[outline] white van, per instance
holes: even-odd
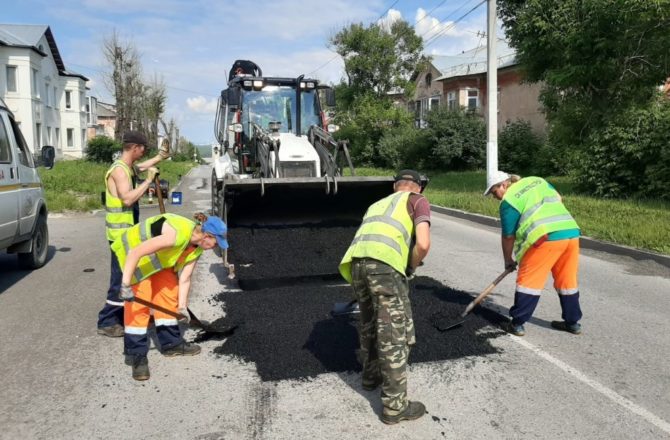
[[[0,98],[0,251],[5,250],[9,253],[17,253],[20,267],[26,269],[36,269],[42,267],[46,262],[48,246],[47,209],[42,185],[32,156],[13,116],[3,101]]]

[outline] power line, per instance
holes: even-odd
[[[476,5],[452,23],[451,25],[437,33],[427,41],[423,48],[425,48],[434,42],[446,32],[452,29],[458,23],[466,17],[473,12],[488,0],[483,0]]]
[[[436,28],[445,22],[452,16],[454,15],[469,3],[470,3],[474,0],[468,0],[463,3],[456,9],[444,18],[440,20],[434,25],[424,33],[419,36],[423,39],[426,35],[430,34],[432,30]]]

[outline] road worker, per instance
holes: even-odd
[[[558,293],[562,310],[562,321],[551,321],[552,327],[575,334],[580,334],[582,313],[579,302],[578,273],[579,243],[580,230],[577,224],[562,202],[562,198],[552,185],[542,178],[536,177],[521,178],[498,170],[488,177],[487,188],[483,195],[490,194],[501,202],[499,209],[502,229],[501,243],[505,267],[514,269],[518,266],[514,304],[509,313],[512,319],[506,330],[517,336],[524,336],[525,330],[524,325],[532,316],[549,273],[553,275],[554,287]]]
[[[414,170],[401,170],[395,178],[394,193],[376,202],[369,207],[353,240],[339,266],[340,273],[352,286],[358,302],[360,311],[359,333],[360,349],[360,359],[363,366],[362,379],[362,389],[369,391],[376,390],[381,384],[381,397],[383,408],[381,419],[386,425],[420,418],[427,411],[421,402],[407,400],[407,374],[406,367],[411,346],[415,344],[415,333],[410,301],[408,280],[427,255],[430,245],[430,206],[428,201],[421,193],[427,180]]]
[[[125,335],[124,340],[124,352],[127,361],[132,367],[132,377],[137,380],[146,380],[150,377],[147,357],[148,347],[147,329],[150,317],[149,307],[133,301],[137,297],[182,315],[184,320],[188,321],[188,298],[192,274],[197,261],[204,250],[212,249],[217,245],[223,249],[228,248],[226,224],[219,218],[197,214],[198,223],[176,214],[161,214],[150,218],[130,228],[114,241],[112,248],[122,268],[122,284],[120,296],[125,301],[124,310]],[[180,331],[177,318],[154,309],[154,319],[157,337],[163,356],[197,355],[201,350],[199,346],[185,341]]]
[[[170,155],[168,143],[162,145],[157,156],[137,164],[135,163],[144,156],[147,148],[147,139],[142,133],[135,131],[126,131],[123,136],[123,149],[120,158],[113,163],[107,171],[105,175],[106,194],[105,198],[106,216],[106,235],[109,245],[128,228],[139,222],[139,200],[154,180],[158,170],[153,166]],[[115,255],[111,251],[111,264],[110,281],[105,304],[98,314],[97,332],[102,335],[112,337],[123,337],[123,303],[118,297],[121,286],[121,270]],[[147,177],[141,184],[135,185],[136,180],[135,169],[141,171],[147,171]]]

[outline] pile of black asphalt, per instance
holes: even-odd
[[[212,299],[225,309],[227,321],[239,327],[213,351],[219,355],[232,356],[247,362],[253,362],[262,380],[304,379],[330,372],[352,372],[361,370],[356,354],[359,345],[357,327],[358,315],[335,317],[330,314],[335,303],[348,302],[353,299],[353,291],[337,272],[338,265],[356,231],[356,225],[321,224],[298,227],[259,227],[237,228],[229,232],[229,260],[235,264],[240,290],[224,290]],[[498,352],[489,340],[504,334],[499,325],[507,318],[478,306],[462,325],[447,331],[440,331],[436,322],[459,321],[460,314],[477,293],[455,290],[431,278],[419,276],[411,281],[411,299],[417,342],[410,352],[410,363],[452,360],[468,356],[485,356]]]

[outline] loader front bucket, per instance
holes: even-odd
[[[224,187],[225,195],[226,221],[229,227],[248,226],[297,226],[306,224],[339,222],[358,224],[370,204],[390,194],[393,190],[393,179],[385,177],[339,177],[335,178],[312,178],[246,179],[225,183]]]
[[[393,192],[393,179],[389,177],[354,177],[322,178],[243,179],[224,183],[224,216],[228,226],[228,261],[234,264],[241,289],[252,289],[284,284],[289,280],[302,282],[315,278],[320,280],[337,278],[339,262],[346,251],[368,207],[376,201]]]

